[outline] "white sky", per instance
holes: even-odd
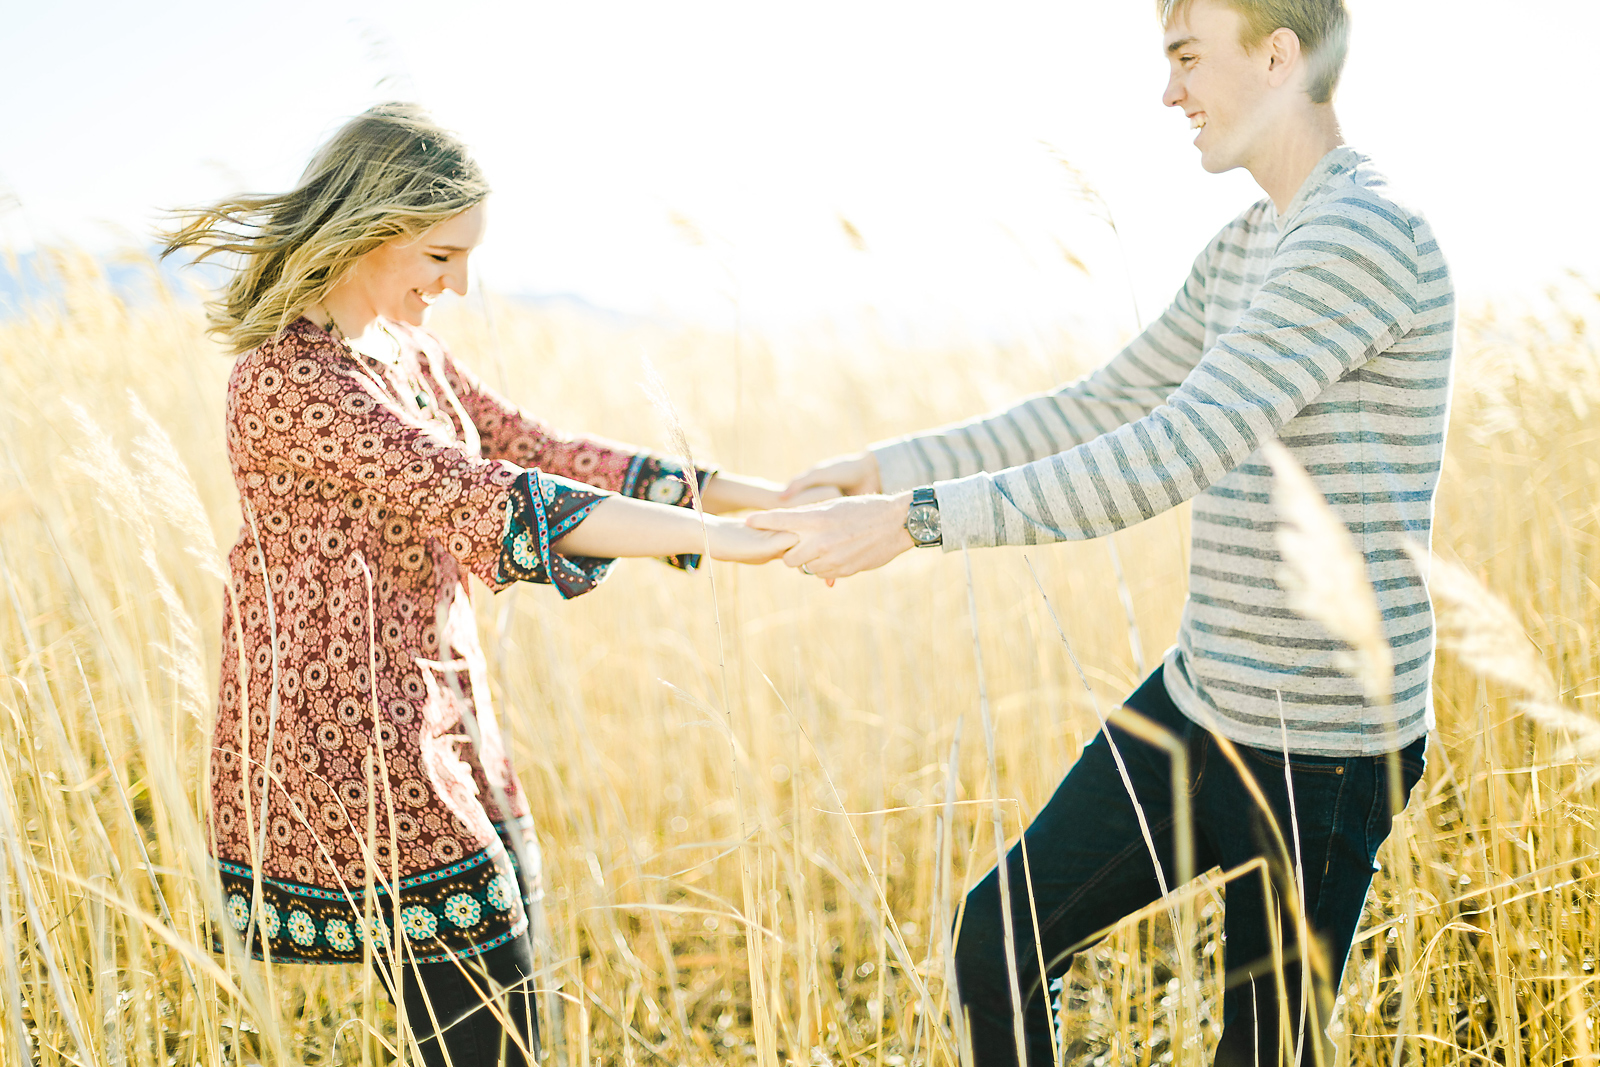
[[[571,293],[605,307],[729,325],[735,298],[745,321],[770,324],[853,317],[865,306],[896,327],[1016,332],[1063,321],[1118,332],[1132,329],[1128,279],[1147,319],[1165,304],[1208,237],[1260,194],[1246,173],[1205,175],[1181,114],[1158,103],[1166,72],[1151,0],[962,3],[564,2],[355,3],[350,0],[120,3],[0,0],[0,68],[7,71],[0,186],[20,203],[0,212],[0,234],[18,249],[65,238],[101,250],[149,234],[158,208],[291,185],[316,143],[345,117],[382,98],[417,98],[467,137],[498,189],[478,275],[499,292]],[[1464,297],[1534,294],[1569,267],[1599,277],[1600,204],[1594,186],[1591,50],[1600,35],[1600,7],[1591,0],[1351,0],[1356,26],[1339,105],[1348,141],[1371,154],[1436,226]],[[1074,162],[1105,195],[1122,233],[1128,269],[1108,230],[1073,200],[1046,143]],[[852,251],[837,220],[843,214],[863,233],[869,252]],[[688,244],[673,212],[711,236],[708,248]],[[1093,269],[1087,278],[1063,261],[1058,239]]]

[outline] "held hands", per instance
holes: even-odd
[[[795,545],[798,539],[795,534],[782,531],[767,531],[751,527],[740,521],[707,514],[705,518],[705,529],[711,557],[717,560],[750,564],[763,564],[778,558]]]
[[[781,506],[790,507],[803,506],[815,499],[809,495],[830,488],[846,496],[857,496],[882,493],[879,467],[875,458],[870,452],[860,452],[823,461],[794,478],[780,495]]]
[[[882,566],[914,545],[904,525],[910,506],[909,492],[893,497],[853,494],[837,501],[790,510],[759,512],[748,517],[745,524],[757,530],[782,531],[798,538],[783,555],[785,564],[829,581],[830,586],[835,579]],[[820,465],[791,483],[791,489],[804,480],[844,460]],[[852,486],[863,484],[860,470],[852,480]],[[873,482],[877,479],[876,463],[871,463],[870,475]],[[836,472],[833,477],[845,477],[847,472]],[[813,484],[842,485],[838,481]]]

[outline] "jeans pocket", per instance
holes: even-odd
[[[1239,749],[1249,760],[1273,769],[1280,774],[1287,765],[1293,775],[1343,775],[1348,761],[1344,758],[1307,755],[1290,753],[1286,759],[1284,753],[1250,746],[1238,745]]]

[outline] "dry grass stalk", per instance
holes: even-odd
[[[1277,541],[1284,562],[1276,576],[1295,611],[1318,622],[1353,650],[1340,666],[1359,680],[1372,704],[1386,707],[1392,699],[1393,659],[1364,561],[1345,528],[1302,469],[1278,441],[1268,441],[1260,448],[1275,472],[1271,498],[1279,521]]]

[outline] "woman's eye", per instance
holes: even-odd
[[[429,257],[435,261],[441,263],[447,263],[449,258],[448,255],[434,254],[429,253]]]

